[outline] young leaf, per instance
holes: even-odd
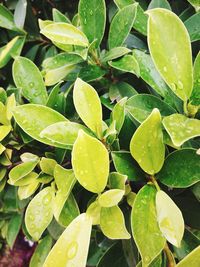
[[[53,176],[55,167],[57,164],[57,162],[53,159],[42,157],[40,163],[40,167],[43,173]]]
[[[164,162],[165,152],[165,147],[163,143],[163,137],[161,125],[161,118],[160,113],[158,109],[153,109],[152,113],[148,117],[137,129],[132,138],[130,144],[130,150],[131,154],[145,172],[152,175],[160,171]]]
[[[53,20],[54,22],[58,22],[71,23],[69,19],[63,14],[61,12],[55,8],[53,8],[52,11]]]
[[[131,52],[131,50],[125,47],[116,47],[114,48],[113,48],[109,51],[104,54],[101,59],[101,62],[107,62],[120,57]]]
[[[92,224],[95,225],[99,225],[100,223],[100,218],[101,206],[100,206],[98,201],[97,200],[92,203],[90,205],[87,209],[86,213],[88,213],[86,214],[92,218]]]
[[[9,134],[11,130],[11,126],[9,125],[0,125],[0,141],[1,141]]]
[[[89,45],[87,37],[77,28],[71,24],[59,22],[55,22],[55,23],[48,24],[48,25],[41,29],[41,33],[51,40],[51,41],[66,45],[76,45],[86,47]]]
[[[142,51],[135,49],[133,51],[133,55],[137,61],[139,66],[140,72],[140,77],[148,84],[160,95],[164,97],[166,96],[168,92],[168,88],[166,84],[160,75],[155,66],[151,58],[151,56]]]
[[[26,186],[37,181],[36,179],[38,178],[38,173],[34,172],[31,172],[29,173],[25,176],[15,182],[16,181],[8,180],[8,183],[12,184],[10,185],[19,186]]]
[[[127,179],[127,176],[116,172],[112,172],[111,174],[110,172],[109,179],[109,188],[112,189],[119,189],[123,191],[125,191],[125,183]]]
[[[148,26],[148,42],[151,55],[156,67],[161,75],[165,81],[176,95],[184,101],[185,101],[190,97],[192,90],[193,82],[192,59],[191,46],[190,42],[189,35],[182,21],[172,12],[166,9],[157,8],[157,9],[148,10],[147,14],[149,15]]]
[[[58,262],[59,257],[59,267],[74,266],[85,267],[86,265],[87,257],[89,246],[91,231],[92,225],[92,221],[90,217],[84,213],[73,220],[69,226],[65,230],[59,238],[47,257],[43,266],[44,267],[55,267]]]
[[[112,61],[108,62],[110,66],[118,70],[125,72],[129,72],[136,75],[138,78],[140,75],[140,71],[139,66],[137,62],[133,56],[131,55],[126,55],[121,58],[115,61]]]
[[[123,125],[125,117],[125,106],[127,99],[128,98],[124,98],[122,99],[115,105],[111,114],[112,121],[115,121],[116,123],[115,127],[118,132],[119,133]]]
[[[161,116],[168,116],[176,112],[176,110],[174,109],[166,103],[159,98],[155,96],[147,94],[139,94],[130,98],[126,103],[126,109],[134,119],[141,123],[149,116],[154,108],[158,108],[160,110]]]
[[[28,198],[38,189],[39,185],[39,180],[35,179],[37,180],[27,185],[21,186],[18,188],[18,196],[20,200],[23,200]],[[26,177],[22,178],[22,179],[26,179],[24,178]],[[18,183],[21,181],[17,182]]]
[[[51,236],[49,235],[47,235],[40,241],[35,250],[31,258],[29,267],[42,267],[45,260],[48,254],[51,249],[53,241]]]
[[[102,109],[100,100],[98,95],[94,88],[80,79],[78,78],[75,83],[74,88],[73,97],[74,103],[76,110],[80,117],[83,121],[90,129],[96,133],[98,137],[102,137]]]
[[[96,43],[95,45],[97,48],[100,44],[104,34],[106,21],[106,9],[105,0],[80,0],[79,3],[79,16],[81,28],[86,35],[90,43],[92,43],[96,38]]]
[[[24,97],[32,103],[39,104],[45,104],[47,100],[47,92],[45,87],[44,84],[42,76],[39,70],[35,64],[30,60],[26,58],[22,57],[17,57],[14,62],[13,67],[13,78],[15,83],[17,87],[22,89],[22,93]]]
[[[160,254],[164,247],[166,242],[160,230],[157,222],[155,202],[156,194],[156,189],[150,185],[146,185],[139,191],[135,199],[132,210],[131,219],[131,224],[133,236],[142,258],[142,266],[146,267]]]
[[[110,27],[108,41],[109,49],[116,48],[114,47],[122,46],[128,35],[132,27],[136,16],[136,12],[137,4],[132,4],[134,5],[129,5],[119,10],[112,20]]]
[[[72,146],[77,138],[79,130],[83,129],[81,130],[87,131],[87,128],[84,126],[80,124],[68,121],[69,122],[60,122],[50,125],[41,132],[40,135],[41,136],[51,141],[52,142],[59,143],[63,148],[70,147]]]
[[[88,135],[80,129],[77,139],[74,144],[72,152],[72,164],[75,176],[81,185],[88,190],[95,193],[99,193],[103,191],[107,183],[109,171],[109,155],[107,150],[103,144],[98,140]]]
[[[68,121],[66,118],[59,113],[50,108],[44,106],[33,104],[25,104],[27,105],[22,105],[15,108],[14,112],[14,118],[18,125],[29,135],[36,140],[37,140],[46,144],[54,146],[55,145],[59,147],[59,143],[55,144],[48,139],[40,136],[40,133],[48,126],[58,122],[63,122]]]
[[[103,233],[106,236],[110,239],[130,239],[130,235],[127,230],[125,226],[125,222],[123,213],[122,212],[118,206],[112,206],[114,207],[102,208],[101,207],[100,220],[100,226]]]
[[[110,189],[99,196],[98,201],[101,207],[112,207],[117,205],[121,200],[122,199],[125,192],[124,190],[118,189]]]
[[[196,106],[200,105],[200,70],[199,72],[200,68],[200,52],[199,52],[196,57],[194,64],[194,71],[193,69],[194,75],[194,80],[193,89],[191,97],[191,101],[193,105],[198,105]]]
[[[160,229],[163,235],[167,240],[169,242],[173,245],[177,247],[180,247],[181,241],[183,237],[184,231],[184,222],[181,211],[179,209],[176,205],[172,200],[164,191],[161,190],[157,192],[156,197],[156,204],[157,218],[159,226]]]
[[[50,187],[46,187],[46,188],[39,192],[31,201],[28,206],[26,210],[25,217],[25,221],[26,227],[29,233],[33,238],[34,240],[38,241],[40,238],[45,229],[47,228],[51,221],[53,217],[53,212],[52,208],[54,200],[54,193],[52,188]]]
[[[196,152],[196,150],[192,149],[183,149],[181,150],[177,150],[170,154],[169,155],[166,159],[162,169],[161,170],[158,174],[157,177],[162,183],[170,187],[175,188],[185,188],[190,186],[200,181],[200,157]]]
[[[178,147],[179,146],[180,146],[185,142],[190,139],[195,137],[200,136],[200,121],[196,119],[191,119],[181,114],[173,114],[173,115],[166,117],[163,120],[163,124],[166,130],[170,136],[174,145]]]
[[[196,248],[181,261],[177,264],[177,267],[186,267],[190,266],[195,267],[199,267],[200,263],[200,256],[199,258],[200,250],[200,246],[199,246]]]

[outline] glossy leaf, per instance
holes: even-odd
[[[119,190],[125,191],[125,183],[127,179],[127,176],[116,172],[112,172],[111,174],[110,172],[109,179],[109,185],[110,189],[121,189]]]
[[[24,176],[20,179],[16,181],[8,180],[8,183],[12,184],[10,185],[19,186],[26,186],[37,181],[38,175],[39,174],[35,172],[32,172],[28,173],[28,174]]]
[[[124,98],[122,99],[115,105],[111,114],[111,116],[112,120],[116,122],[116,127],[115,127],[118,132],[120,132],[121,129],[123,125],[125,117],[125,106],[127,99],[128,98]]]
[[[80,0],[79,3],[79,16],[81,28],[86,35],[90,43],[92,43],[96,38],[96,45],[94,46],[98,47],[100,44],[104,34],[106,21],[106,8],[105,1],[103,0]],[[92,27],[90,26],[93,25]]]
[[[163,235],[167,240],[169,242],[175,246],[180,247],[184,232],[184,222],[181,211],[179,209],[176,205],[172,200],[164,191],[161,190],[157,192],[156,197],[156,204],[157,218],[159,226],[160,229],[163,234]]]
[[[199,52],[196,57],[194,64],[194,81],[192,94],[191,96],[192,104],[196,105],[200,105],[200,70],[199,72],[200,68],[200,52]]]
[[[25,221],[26,227],[29,233],[33,238],[35,241],[39,240],[42,234],[47,227],[50,223],[53,217],[53,212],[52,207],[54,200],[54,193],[51,187],[46,187],[46,188],[39,192],[31,201],[28,206],[26,210],[25,217]]]
[[[23,28],[24,26],[26,16],[27,8],[27,0],[18,0],[16,7],[15,6],[14,19],[15,25],[20,28]]]
[[[30,263],[30,267],[42,267],[43,264],[48,254],[51,249],[53,241],[51,237],[52,236],[47,235],[40,241],[35,250],[31,258]]]
[[[0,141],[1,141],[8,135],[11,130],[11,126],[9,125],[0,125]]]
[[[98,201],[97,200],[93,202],[92,202],[87,209],[86,213],[88,213],[86,214],[92,218],[92,224],[95,225],[99,225],[100,223],[100,218],[101,206],[100,206]]]
[[[18,196],[20,200],[23,200],[28,198],[35,193],[36,189],[37,190],[39,186],[39,179],[37,182],[37,180],[27,185],[21,186],[18,188]],[[22,179],[23,181],[23,178]]]
[[[49,175],[53,175],[54,173],[55,166],[57,165],[57,162],[53,159],[42,157],[40,161],[40,167],[43,173],[45,173]]]
[[[131,52],[131,50],[125,47],[116,47],[114,48],[113,48],[105,53],[102,58],[101,61],[103,62],[107,62],[120,57]]]
[[[191,3],[191,5],[193,5],[197,12],[199,11],[200,7],[200,1],[198,0],[189,0],[187,1]]]
[[[1,3],[0,8],[0,27],[7,28],[5,29],[17,31],[17,28],[14,22],[13,14],[3,5]]]
[[[132,117],[140,123],[142,123],[151,113],[154,108],[158,108],[161,114],[161,116],[167,116],[172,114],[176,112],[175,109],[174,109],[166,103],[157,97],[152,95],[146,94],[139,94],[132,97],[127,101],[126,105],[126,109]]]
[[[103,144],[95,138],[91,137],[81,130],[80,129],[77,139],[74,144],[72,152],[72,164],[75,176],[81,185],[88,190],[95,193],[99,193],[103,191],[107,183],[109,171],[109,155],[107,150]],[[88,157],[90,159],[88,162]]]
[[[60,22],[71,23],[69,19],[57,9],[55,8],[53,8],[52,13],[53,17],[53,21],[56,22]]]
[[[168,88],[166,84],[160,75],[155,66],[151,58],[151,56],[142,51],[134,49],[133,51],[133,55],[137,61],[139,66],[140,72],[140,77],[148,84],[160,95],[164,97],[168,92]]]
[[[185,267],[190,266],[195,267],[199,267],[200,261],[199,252],[200,254],[200,246],[199,246],[195,249],[189,254],[181,261],[177,264],[177,267]]]
[[[133,4],[125,7],[118,11],[117,13],[112,20],[110,27],[108,41],[109,49],[111,49],[115,47],[122,46],[122,45],[126,39],[133,25],[135,19],[136,13],[137,4]]]
[[[129,72],[133,74],[134,74],[139,77],[140,75],[140,71],[139,66],[137,62],[133,56],[131,55],[126,55],[121,58],[121,59],[114,61],[109,62],[109,65],[115,69],[125,72]]]
[[[107,208],[103,208],[101,209],[100,218],[100,225],[101,229],[105,236],[106,236],[110,239],[129,239],[130,237],[130,235],[126,229],[125,224],[124,217],[122,212],[118,206],[115,206]]]
[[[152,175],[160,171],[164,162],[165,152],[165,147],[163,143],[163,137],[161,125],[161,118],[160,113],[158,109],[153,109],[152,113],[148,117],[137,129],[132,138],[130,144],[130,150],[131,154],[145,172]]]
[[[51,41],[66,45],[76,45],[86,47],[88,46],[88,40],[86,36],[77,28],[71,24],[59,22],[55,22],[55,23],[48,24],[48,25],[43,28],[42,27],[41,33],[51,40]]]
[[[80,117],[87,126],[99,136],[97,137],[101,137],[102,133],[102,109],[100,100],[97,93],[92,86],[78,78],[75,83],[74,89],[73,96],[74,103],[76,110]]]
[[[119,83],[112,84],[109,89],[109,96],[112,102],[113,101],[117,100],[118,101],[125,97],[131,98],[130,97],[137,94],[137,91],[129,84],[125,82],[117,82]]]
[[[169,2],[166,0],[152,0],[149,5],[148,8],[148,9],[159,8],[163,8],[171,10],[171,8]]]
[[[29,59],[22,57],[17,57],[14,62],[13,67],[13,76],[15,83],[17,87],[22,89],[22,93],[24,97],[32,103],[39,104],[45,104],[47,99],[47,92],[40,72],[36,65],[31,61]]]
[[[59,258],[59,267],[74,266],[85,267],[86,265],[88,251],[91,232],[92,222],[90,217],[84,213],[83,213],[74,220],[71,223],[65,230],[60,237],[50,252],[45,261],[43,267],[55,267],[58,262],[58,256]]]
[[[58,143],[64,148],[72,146],[77,138],[79,130],[82,130],[80,129],[87,131],[87,128],[80,124],[68,121],[69,122],[60,122],[50,125],[41,132],[40,135],[41,136],[51,141],[52,142]]]
[[[181,114],[175,114],[164,118],[163,120],[163,124],[166,130],[170,136],[174,145],[176,146],[180,146],[185,142],[190,139],[195,137],[200,136],[200,121],[196,119],[191,119]]]
[[[192,65],[192,58],[190,41],[188,33],[184,25],[180,19],[172,12],[168,10],[159,8],[157,9],[152,9],[147,12],[149,16],[148,27],[148,42],[151,55],[156,67],[161,75],[165,81],[176,95],[184,101],[186,101],[190,97],[192,89],[193,82]],[[173,26],[173,33],[171,30]]]
[[[185,21],[184,23],[189,33],[191,42],[197,41],[200,40],[200,30],[198,25],[200,24],[200,13],[197,13],[195,14]]]
[[[132,0],[114,0],[115,3],[119,9],[120,9],[126,6],[134,3],[136,1]]]
[[[15,241],[20,230],[22,222],[22,215],[20,214],[16,214],[16,215],[12,217],[8,224],[8,227],[6,239],[8,244],[11,249],[12,249]]]
[[[156,189],[150,185],[146,185],[139,191],[135,199],[132,210],[131,219],[131,224],[133,236],[142,258],[142,265],[146,267],[160,254],[164,247],[166,242],[159,228],[157,221],[155,202],[156,194]]]
[[[33,138],[43,143],[54,146],[55,145],[59,147],[59,143],[57,144],[56,144],[52,142],[48,139],[40,136],[40,133],[48,126],[58,122],[63,122],[68,121],[66,118],[54,110],[44,106],[32,104],[25,104],[27,105],[22,105],[17,107],[14,111],[14,118],[18,125],[29,135]]]
[[[118,189],[113,189],[109,190],[105,192],[99,196],[98,201],[101,207],[111,207],[115,206],[120,202],[123,197],[124,193],[125,193],[124,190]]]
[[[200,157],[196,152],[194,149],[183,149],[181,150],[177,150],[170,154],[169,155],[166,159],[162,169],[161,170],[157,176],[158,179],[164,184],[170,187],[177,188],[185,188],[190,186],[200,181]]]

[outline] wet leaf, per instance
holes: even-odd
[[[148,117],[137,129],[132,138],[130,144],[130,150],[131,154],[145,172],[152,175],[160,171],[164,162],[165,152],[165,147],[163,143],[163,137],[161,125],[161,118],[160,113],[158,109],[153,109],[152,113]]]
[[[53,159],[42,157],[40,161],[40,167],[43,173],[45,173],[49,175],[53,176],[55,167],[57,164],[57,162]]]
[[[88,207],[86,212],[88,216],[90,216],[92,219],[92,224],[95,225],[99,225],[100,223],[100,218],[101,206],[100,206],[98,201],[97,200],[95,201],[88,206],[90,207]]]
[[[131,52],[131,50],[125,47],[116,47],[114,48],[113,48],[105,53],[102,58],[101,61],[103,62],[107,62],[120,57]]]
[[[103,191],[107,183],[109,171],[109,155],[107,150],[103,144],[98,140],[88,135],[81,130],[80,129],[77,139],[74,144],[72,152],[72,164],[75,176],[81,185],[86,189],[90,191],[95,193],[99,193]]]
[[[122,199],[125,192],[124,190],[118,189],[110,189],[99,196],[98,201],[101,207],[112,207],[117,205]]]

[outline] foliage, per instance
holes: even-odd
[[[47,10],[37,14],[37,5],[24,0],[18,0],[0,6],[1,47],[0,52],[0,76],[3,84],[0,90],[0,187],[1,212],[0,227],[2,244],[7,243],[11,249],[21,229],[28,240],[36,242],[37,246],[30,262],[31,267],[46,267],[57,266],[82,267],[86,266],[107,267],[112,263],[113,267],[127,267],[140,266],[163,267],[167,266],[196,267],[200,266],[200,220],[199,216],[200,186],[200,29],[200,1],[180,1],[154,0],[150,1],[118,0],[111,1],[97,0],[83,0],[66,7],[63,1],[57,1],[58,10],[54,1],[49,1]]]

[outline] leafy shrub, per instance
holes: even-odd
[[[13,16],[8,8],[12,9],[11,3],[6,6],[0,5],[1,42],[6,44],[0,49],[0,63],[4,89],[0,88],[0,142],[1,237],[12,247],[21,228],[28,240],[39,242],[30,262],[31,267],[42,266],[77,267],[92,266],[105,267],[160,266],[196,267],[200,266],[200,225],[199,210],[200,188],[200,120],[200,55],[199,51],[200,29],[199,1],[172,1],[172,6],[165,0],[139,1],[140,5],[132,0],[115,0],[107,3],[103,0],[79,0],[78,13],[64,15],[55,7],[52,11],[52,18],[39,19],[40,35],[33,17],[36,8],[23,0],[18,0]]]

